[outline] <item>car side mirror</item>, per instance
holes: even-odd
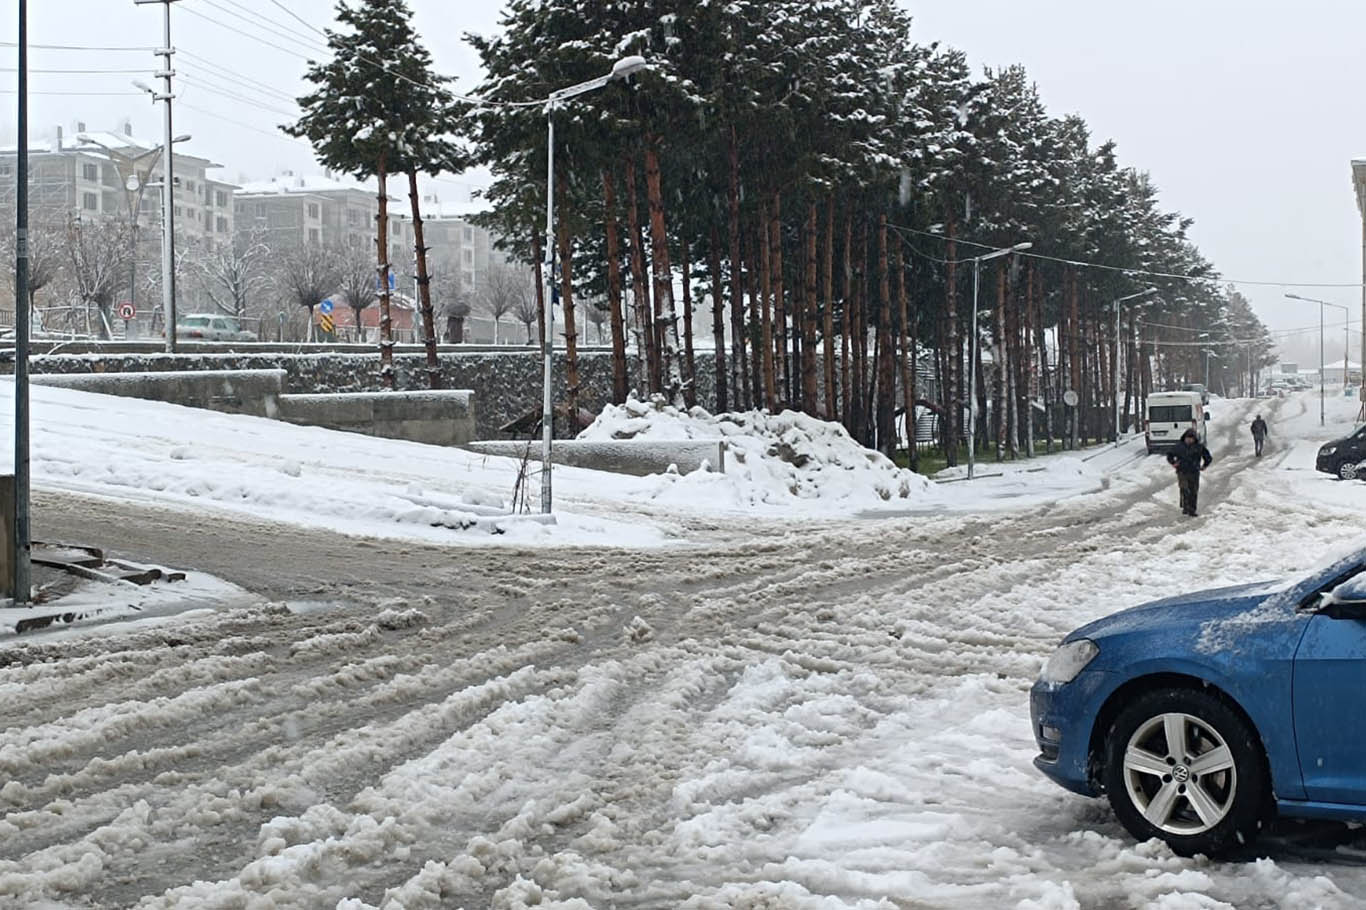
[[[1320,595],[1320,611],[1335,619],[1366,619],[1366,573],[1361,573]]]

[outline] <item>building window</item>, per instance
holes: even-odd
[[[466,225],[463,229],[463,241],[468,244],[473,242],[472,228]]]
[[[194,192],[196,187],[194,181],[188,179],[185,184],[186,190],[190,192]]]
[[[84,181],[93,182],[98,182],[100,178],[99,175],[99,166],[96,164],[87,163],[82,165],[82,173]]]
[[[256,215],[263,217],[267,214],[267,206],[263,203],[258,203],[256,207]]]
[[[221,216],[216,219],[216,229],[218,233],[228,233],[229,229],[227,219]]]
[[[462,288],[466,290],[473,290],[475,287],[475,273],[470,270],[463,270],[461,278],[462,284]]]
[[[308,217],[315,220],[319,218],[319,205],[315,203],[310,203],[308,206]]]
[[[98,211],[98,196],[94,193],[84,193],[82,199],[82,206],[84,210],[91,211]]]
[[[228,197],[226,193],[222,191],[217,191],[215,194],[215,201],[217,206],[221,208],[226,208],[228,205]]]
[[[174,206],[174,216],[178,218],[182,216],[182,206]]]
[[[473,265],[473,251],[467,248],[462,251],[464,265]]]
[[[3,162],[0,165],[0,176],[11,176],[13,172],[11,163]]]
[[[308,234],[310,243],[318,243],[320,239],[320,231],[316,228],[310,228]]]

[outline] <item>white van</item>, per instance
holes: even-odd
[[[1201,393],[1197,391],[1174,391],[1149,394],[1145,404],[1145,435],[1148,454],[1174,448],[1187,429],[1194,429],[1201,444],[1206,443],[1206,424],[1210,416],[1204,409]]]

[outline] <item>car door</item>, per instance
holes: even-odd
[[[1333,618],[1321,613],[1311,618],[1296,654],[1292,690],[1295,735],[1306,794],[1308,800],[1366,805],[1366,725],[1360,721],[1366,711],[1366,620]]]

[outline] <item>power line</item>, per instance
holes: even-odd
[[[117,52],[152,52],[159,48],[148,46],[105,46],[34,44],[30,43],[26,46],[30,49],[65,51],[94,51]],[[0,47],[17,48],[18,44],[14,42],[0,42]]]
[[[201,76],[191,76],[182,74],[182,81],[187,85],[194,86],[206,91],[234,100],[238,101],[287,117],[294,117],[297,113],[276,108],[259,100],[231,90],[219,88],[210,83],[203,81]]]
[[[321,35],[326,34],[280,2],[280,0],[270,0],[274,5],[313,31]]]
[[[31,90],[26,93],[30,95],[55,96],[73,96],[92,97],[115,96],[133,97],[141,95],[141,92],[129,91],[35,91]],[[0,94],[13,95],[17,94],[17,90],[9,89],[0,89]]]
[[[1128,275],[1153,277],[1192,282],[1206,281],[1248,286],[1318,288],[1361,288],[1363,283],[1327,283],[1280,281],[1266,281],[1228,278],[1217,275],[1187,275],[1134,268],[1121,267],[1100,263],[1051,256],[1030,251],[1019,251],[1015,255],[1080,267],[1110,271]],[[888,225],[918,235],[945,241],[951,239],[942,234],[920,230],[904,226]],[[985,244],[954,237],[954,242],[977,248],[992,250],[1000,249],[999,245]],[[970,256],[967,260],[955,260],[959,265],[973,260]]]
[[[314,39],[306,37],[301,38],[298,33],[291,29],[287,30],[260,24],[254,19],[221,5],[215,0],[200,0],[206,5],[244,22],[248,25],[286,41],[295,43],[313,50],[320,46]],[[261,19],[262,17],[250,10],[246,11]],[[232,4],[240,9],[246,9],[236,4]]]
[[[227,67],[187,50],[178,49],[178,53],[189,60],[195,66],[202,66],[219,73],[227,77],[259,87],[262,92],[275,95],[292,102],[296,99],[288,93]]]

